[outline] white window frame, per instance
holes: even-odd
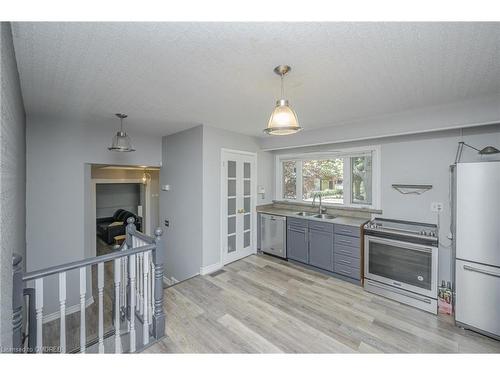
[[[286,202],[311,203],[302,199],[302,191],[303,187],[302,174],[302,161],[309,159],[322,159],[345,158],[343,178],[344,204],[324,203],[324,206],[331,207],[342,207],[372,209],[380,209],[380,196],[381,192],[380,185],[380,145],[374,145],[365,147],[338,149],[319,152],[301,153],[276,155],[275,160],[275,174],[276,178],[275,185],[275,200]],[[351,188],[352,190],[351,179],[351,157],[366,155],[372,155],[372,203],[369,205],[366,204],[352,203]],[[297,199],[284,199],[282,189],[282,161],[296,161],[296,179],[297,183],[296,188],[296,193]]]

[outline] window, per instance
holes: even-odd
[[[282,188],[283,186],[282,194],[283,199],[296,199],[296,161],[284,161],[282,164]]]
[[[351,202],[354,204],[361,204],[372,205],[372,156],[358,156],[356,157],[351,157],[351,181],[352,185],[351,192]]]
[[[277,199],[281,200],[301,202],[313,202],[314,196],[321,195],[323,204],[377,208],[378,202],[377,196],[378,192],[378,177],[375,172],[379,157],[379,147],[371,147],[362,149],[341,150],[322,153],[317,153],[277,156]]]
[[[329,203],[343,204],[343,171],[344,165],[342,157],[334,159],[323,159],[325,160],[310,159],[302,161],[302,197],[304,201],[312,201],[316,193],[321,192],[322,196],[322,202]]]

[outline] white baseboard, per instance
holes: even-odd
[[[169,278],[167,276],[163,276],[163,282],[169,286],[171,286],[177,284],[179,281],[173,277]]]
[[[43,324],[45,324],[52,321],[57,319],[60,318],[60,311],[56,311],[54,312],[43,316]],[[66,308],[66,315],[69,315],[74,313],[80,311],[80,304],[76,304]],[[95,302],[93,296],[92,296],[86,300],[85,306],[88,307]]]
[[[209,265],[200,267],[200,275],[205,275],[210,274],[221,269],[223,266],[224,265],[220,262]]]
[[[173,285],[173,283],[171,279],[166,276],[163,276],[163,281],[166,285],[171,286]]]

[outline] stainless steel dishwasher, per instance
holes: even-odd
[[[261,214],[261,218],[260,222],[261,228],[261,251],[267,253],[283,258],[287,258],[286,251],[286,217],[282,216],[266,214]]]

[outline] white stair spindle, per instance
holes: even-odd
[[[104,308],[103,298],[104,294],[104,263],[100,262],[97,266],[98,274],[98,298],[99,302],[98,323],[98,343],[99,353],[104,353],[104,320],[103,316]]]
[[[121,260],[122,259],[118,258],[114,260],[114,273],[115,295],[115,353],[121,353],[121,348],[120,325],[120,292],[121,270]]]
[[[136,269],[136,280],[137,280],[135,288],[136,300],[136,310],[139,311],[140,297],[139,292],[140,274],[141,276],[140,269],[140,265],[139,263],[140,259],[140,255],[139,253],[136,257],[136,265],[135,263]]]
[[[155,277],[155,273],[153,261],[153,257],[152,252],[149,252],[149,264],[150,262],[149,280],[150,289],[149,296],[149,322],[153,322],[154,302],[154,297]]]
[[[66,353],[66,272],[60,272],[59,275],[59,292],[60,314],[60,353]]]
[[[35,279],[35,291],[36,303],[35,307],[36,311],[36,320],[37,324],[36,328],[37,332],[36,345],[36,349],[37,353],[43,353],[43,336],[42,338],[43,329],[42,331],[43,325],[43,278]]]
[[[86,267],[82,267],[80,270],[80,353],[85,353],[86,349],[86,305],[85,307],[86,301]]]
[[[136,348],[136,339],[135,322],[136,296],[135,292],[136,282],[136,258],[135,254],[130,256],[129,263],[130,290],[130,353],[135,352]]]
[[[148,251],[143,254],[143,283],[144,287],[143,294],[144,292],[143,299],[143,345],[147,345],[149,341],[149,330],[148,295],[148,291],[147,284],[148,286],[149,265],[148,258],[149,260]]]
[[[139,314],[143,316],[144,310],[143,306],[144,300],[144,254],[140,252],[139,257],[139,268],[140,272],[138,276],[139,282]]]

